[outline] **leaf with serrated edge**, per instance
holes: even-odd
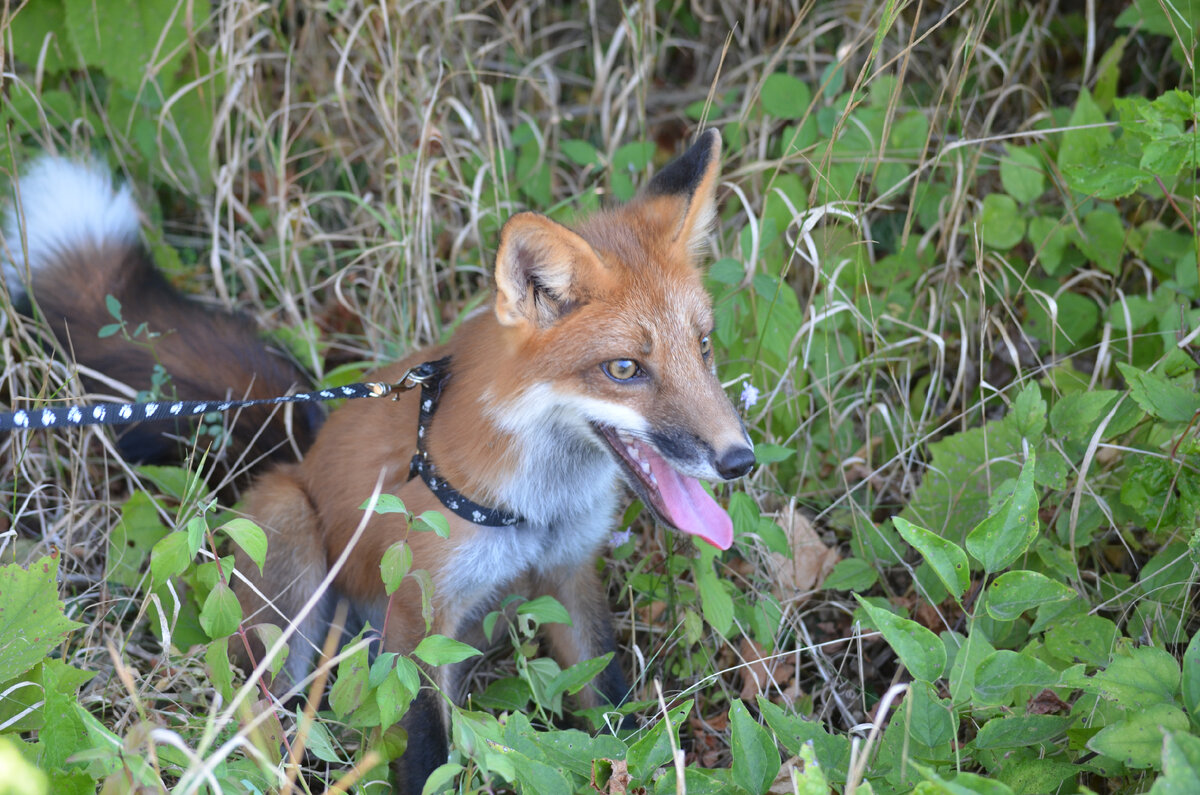
[[[9,681],[28,670],[58,646],[69,632],[83,625],[65,618],[63,605],[58,595],[57,582],[58,560],[50,557],[43,557],[32,564],[28,570],[16,564],[0,566],[0,682]]]

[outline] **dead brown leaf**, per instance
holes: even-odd
[[[777,516],[778,524],[784,531],[792,551],[792,559],[777,552],[766,552],[765,557],[766,568],[773,584],[773,592],[780,601],[801,602],[818,587],[839,560],[837,552],[823,543],[808,518],[791,506]]]

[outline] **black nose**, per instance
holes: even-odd
[[[722,454],[716,462],[716,468],[721,477],[727,480],[738,478],[747,474],[755,464],[755,456],[752,449],[748,447],[733,447]]]

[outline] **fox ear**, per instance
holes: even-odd
[[[589,288],[604,271],[604,267],[590,245],[575,232],[537,213],[523,212],[511,217],[503,227],[496,259],[495,277],[497,292],[495,311],[501,325],[512,326],[529,323],[539,328],[546,328],[586,301]]]
[[[678,206],[678,220],[673,240],[693,253],[701,247],[717,212],[714,199],[719,176],[721,139],[718,131],[710,128],[700,135],[697,141],[681,156],[670,163],[649,182],[644,195],[650,202],[661,198],[676,199]]]

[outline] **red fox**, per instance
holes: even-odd
[[[355,622],[382,629],[383,650],[409,653],[426,633],[419,587],[408,577],[388,601],[380,578],[380,559],[394,542],[408,540],[415,568],[427,569],[434,583],[432,632],[469,641],[479,635],[480,620],[507,594],[553,595],[574,619],[548,628],[550,650],[564,667],[616,649],[610,616],[595,564],[615,522],[621,480],[628,484],[661,523],[724,549],[732,545],[732,521],[697,480],[725,481],[748,474],[755,461],[749,437],[714,373],[711,301],[702,284],[701,251],[714,216],[720,145],[719,134],[709,129],[687,152],[664,168],[632,202],[596,213],[569,228],[533,212],[517,213],[503,226],[496,257],[492,306],[467,318],[449,341],[379,370],[373,380],[393,382],[424,361],[434,384],[388,399],[350,401],[332,413],[298,463],[277,464],[260,475],[245,497],[245,512],[269,534],[264,573],[239,552],[235,587],[247,622],[287,625],[318,588],[362,522],[367,525],[325,594],[299,626],[275,691],[306,676],[339,599],[348,601]],[[5,233],[11,250],[26,252],[6,274],[12,287],[28,284],[52,329],[84,365],[137,382],[150,362],[119,338],[98,339],[106,292],[119,298],[129,321],[168,331],[157,351],[182,400],[217,390],[281,394],[302,377],[263,347],[246,324],[212,313],[174,294],[149,268],[137,245],[138,214],[127,191],[114,192],[106,177],[63,161],[43,161],[21,182],[21,213],[11,216]],[[446,717],[431,687],[423,689],[402,721],[410,741],[398,771],[401,790],[419,792],[429,772],[447,760]],[[401,514],[364,515],[363,506],[378,482],[414,513],[438,509],[449,519],[450,536],[412,532]],[[625,677],[615,656],[584,701],[618,705],[628,696]],[[458,694],[457,673],[447,666],[433,673],[445,694]],[[281,427],[258,435],[264,453],[283,445]],[[291,424],[300,445],[317,423],[305,416]]]

